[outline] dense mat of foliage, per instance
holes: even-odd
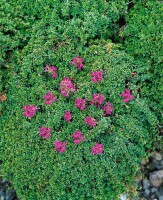
[[[37,200],[50,199],[73,199],[107,199],[117,199],[120,194],[129,190],[133,184],[135,174],[139,167],[139,162],[145,154],[145,150],[151,147],[155,127],[158,123],[157,118],[147,105],[148,99],[140,98],[139,86],[135,74],[138,63],[142,63],[139,59],[134,59],[122,50],[122,46],[113,44],[109,39],[118,33],[119,26],[118,22],[121,16],[127,16],[127,1],[106,1],[102,0],[96,1],[70,1],[48,0],[48,4],[41,1],[36,2],[32,0],[25,2],[21,0],[17,1],[9,1],[3,0],[0,4],[1,14],[0,25],[1,42],[2,47],[0,60],[2,67],[1,72],[4,85],[1,86],[1,90],[6,90],[8,100],[3,102],[3,112],[0,125],[0,135],[1,141],[0,158],[3,162],[2,169],[3,176],[11,181],[20,199]],[[77,105],[79,97],[86,100],[86,108]],[[78,129],[83,134],[75,140],[72,136]],[[107,101],[114,107],[109,107],[108,114],[104,117]],[[69,79],[69,93],[65,87],[65,77]],[[127,87],[131,91],[125,98],[124,92]],[[80,56],[76,67],[74,59],[76,56]],[[45,128],[49,128],[50,135],[44,134]],[[103,95],[97,101],[93,95]],[[64,142],[57,148],[56,141]],[[34,105],[27,111],[29,105]],[[47,93],[52,92],[54,97]],[[92,121],[88,117],[96,119]],[[53,74],[49,69],[53,69]],[[94,148],[96,144],[99,148]],[[90,127],[91,123],[95,125]],[[53,68],[47,66],[55,66]]]
[[[135,70],[138,74],[136,81],[140,91],[141,96],[146,98],[150,107],[156,114],[158,118],[162,121],[163,103],[162,99],[163,85],[162,60],[163,56],[163,52],[162,48],[163,44],[163,31],[162,18],[163,6],[160,1],[148,1],[146,2],[140,1],[140,3],[135,4],[133,8],[131,9],[129,14],[126,19],[127,24],[122,35],[126,37],[125,42],[125,46],[128,53],[134,57],[137,62],[137,67],[136,65]]]
[[[31,0],[26,1],[22,0],[2,0],[0,3],[0,65],[2,66],[2,70],[0,72],[0,78],[2,78],[5,85],[6,79],[6,69],[13,69],[16,57],[18,52],[25,47],[30,40],[34,36],[38,39],[47,40],[49,44],[50,42],[57,43],[58,41],[62,42],[71,36],[71,39],[76,40],[77,43],[81,42],[83,44],[90,42],[95,38],[107,38],[110,36],[115,34],[118,27],[118,23],[116,23],[120,17],[127,9],[127,0],[119,1],[110,1],[100,0],[97,2],[93,0],[76,1],[72,0],[65,1],[55,0],[48,0],[48,2]],[[0,93],[3,88],[1,84],[0,86]],[[37,45],[36,43],[32,43],[32,45]]]
[[[76,199],[90,199],[94,198],[99,199],[115,199],[117,195],[125,190],[125,186],[130,185],[138,167],[138,160],[145,155],[144,147],[150,145],[149,127],[157,122],[153,114],[146,108],[144,102],[137,96],[137,92],[133,90],[134,99],[126,105],[123,101],[121,94],[125,89],[125,80],[131,76],[131,72],[132,60],[123,52],[115,50],[109,55],[105,44],[100,41],[98,45],[92,45],[83,51],[82,56],[85,61],[84,69],[80,71],[76,66],[71,66],[70,61],[75,50],[74,45],[64,44],[60,45],[57,50],[53,50],[53,56],[50,61],[47,59],[48,52],[44,52],[45,58],[37,67],[37,60],[30,65],[30,60],[26,61],[18,73],[13,74],[13,79],[8,85],[8,101],[6,104],[5,116],[2,122],[3,130],[3,157],[4,163],[3,171],[13,183],[20,199],[55,199]],[[89,105],[92,100],[93,94],[103,94],[105,99],[103,105],[109,101],[114,107],[111,116],[104,117],[102,109]],[[70,78],[75,85],[77,91],[73,93],[67,98],[60,94],[60,83],[64,77]],[[33,118],[27,119],[23,114],[22,107],[26,105],[34,105],[39,107]],[[67,148],[64,154],[54,151],[53,143],[57,140],[67,142]],[[58,68],[57,73],[57,78],[53,78],[43,71],[46,64],[53,64]],[[95,83],[91,80],[90,72],[99,70],[103,70],[103,81]],[[39,126],[51,128],[52,130],[51,137],[46,140],[39,136]],[[83,133],[85,140],[77,145],[73,143],[72,134],[79,130]],[[87,99],[87,107],[82,111],[75,107],[75,98],[80,98]],[[100,155],[91,155],[91,149],[97,143],[104,144],[104,152]],[[47,106],[43,97],[50,90],[58,100]],[[98,122],[96,128],[90,128],[84,121],[87,116],[95,118]],[[63,117],[66,110],[72,112],[72,119],[70,123],[66,122]],[[64,62],[57,62],[58,58]]]

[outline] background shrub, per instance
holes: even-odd
[[[161,96],[163,89],[162,66],[161,67],[163,54],[162,47],[162,37],[163,39],[162,33],[163,27],[161,22],[162,20],[162,13],[163,7],[161,1],[154,1],[148,0],[150,1],[140,1],[134,4],[134,7],[130,11],[130,12],[126,17],[126,26],[122,32],[122,35],[126,37],[125,42],[125,47],[128,54],[132,55],[137,63],[135,67],[135,71],[138,75],[135,80],[137,84],[140,91],[140,95],[147,100],[150,107],[155,113],[160,121],[160,125],[162,122],[162,114],[163,102]]]

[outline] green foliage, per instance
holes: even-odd
[[[57,0],[48,0],[48,2],[31,0],[26,1],[20,0],[2,0],[0,3],[0,64],[3,68],[8,69],[13,69],[16,59],[18,51],[20,52],[28,43],[33,37],[37,38],[41,36],[44,41],[45,37],[48,42],[54,42],[66,40],[70,37],[78,43],[86,44],[95,38],[107,38],[110,36],[115,34],[118,26],[117,22],[119,18],[127,8],[126,0],[114,2],[108,2],[104,0],[101,0],[97,2],[92,0],[86,1],[88,0],[81,1],[67,0],[63,1]],[[4,69],[1,68],[0,75],[5,80]],[[2,89],[1,85],[0,92]]]
[[[161,64],[163,55],[162,44],[163,39],[162,32],[163,32],[162,19],[163,6],[161,1],[152,1],[150,0],[145,2],[141,1],[133,6],[126,20],[127,24],[122,35],[126,37],[125,44],[126,49],[129,54],[133,56],[137,60],[137,64],[134,69],[138,74],[138,75],[135,81],[137,82],[139,87],[141,96],[147,99],[148,103],[150,107],[156,114],[159,119],[161,119],[161,115],[163,106],[162,95],[163,87],[162,66]]]
[[[2,0],[0,3],[0,81],[0,93],[4,91],[6,83],[12,76],[12,71],[17,69],[17,62],[19,54],[22,50],[26,49],[26,45],[30,48],[36,47],[38,38],[46,46],[36,50],[38,52],[43,50],[50,44],[56,48],[60,43],[67,42],[67,38],[71,42],[76,43],[77,48],[80,48],[79,44],[87,46],[96,38],[103,39],[103,38],[107,39],[116,33],[118,26],[117,21],[127,8],[127,0],[119,1],[115,2],[102,0],[98,1],[90,0],[79,1],[69,0],[59,1],[61,0],[48,0],[48,2],[31,0],[26,1],[22,0]],[[36,57],[34,56],[32,60]]]
[[[35,50],[41,48],[42,40],[38,40],[36,49],[32,48],[30,54],[23,57],[22,64],[24,65],[18,67],[19,71],[13,73],[13,79],[7,84],[8,92],[8,100],[5,105],[6,109],[2,122],[3,132],[2,138],[3,164],[2,169],[3,173],[13,184],[20,199],[109,199],[116,199],[119,194],[127,190],[129,186],[133,183],[134,176],[138,168],[138,161],[145,155],[144,146],[149,147],[151,143],[150,140],[149,130],[150,125],[146,116],[151,113],[148,109],[143,110],[144,106],[137,95],[137,91],[133,91],[135,99],[125,105],[120,94],[125,90],[125,79],[131,77],[131,67],[133,63],[132,59],[123,52],[119,51],[116,46],[113,46],[111,54],[108,54],[106,42],[101,40],[97,41],[93,44],[84,50],[76,49],[76,44],[70,43],[61,43],[57,49],[42,50],[42,55]],[[105,102],[110,101],[114,107],[114,113],[109,117],[104,117],[102,111],[94,106],[87,106],[86,110],[80,111],[75,107],[74,102],[75,98],[80,97],[85,98],[90,101],[94,93],[102,93],[105,97]],[[68,99],[60,94],[59,85],[64,76],[71,78],[79,89],[73,94]],[[28,119],[23,116],[22,105],[35,104],[40,108],[32,119]],[[85,60],[84,70],[80,71],[74,66],[70,66],[70,61],[75,55],[80,54]],[[104,81],[97,83],[91,82],[90,72],[95,71],[100,69],[104,70]],[[67,141],[67,149],[65,153],[61,154],[53,150],[54,146],[53,144],[56,139],[63,141]],[[47,141],[39,137],[39,126],[52,127],[52,136]],[[46,64],[54,64],[58,69],[57,76],[54,80],[44,72],[44,68]],[[71,136],[77,129],[81,130],[85,137],[85,141],[78,145],[73,144]],[[48,91],[52,91],[58,99],[57,102],[49,106],[45,104],[43,97]],[[101,155],[91,155],[91,148],[96,143],[103,143],[105,152]],[[90,115],[98,120],[97,128],[91,129],[85,124],[84,119]],[[64,110],[70,110],[73,115],[72,123],[67,123],[63,118]],[[152,127],[156,125],[155,116],[151,116]],[[35,54],[35,59],[31,61],[31,59]]]
[[[120,194],[129,190],[134,181],[134,177],[139,167],[139,162],[145,154],[145,150],[151,147],[154,129],[158,123],[157,118],[148,106],[146,99],[140,99],[136,78],[131,77],[137,62],[121,50],[122,46],[111,44],[109,38],[116,34],[119,27],[118,22],[119,18],[127,13],[127,1],[112,1],[98,0],[70,1],[48,0],[48,2],[30,0],[26,2],[21,0],[1,1],[0,3],[1,14],[0,41],[2,45],[0,62],[3,67],[2,71],[2,77],[7,93],[7,101],[3,102],[3,114],[0,125],[0,142],[1,146],[0,153],[0,158],[3,162],[2,169],[3,176],[12,182],[19,198],[23,200],[52,199],[59,200],[70,199],[95,199],[100,200],[117,199]],[[105,118],[101,109],[94,106],[87,106],[86,110],[81,111],[75,107],[74,99],[79,98],[86,98],[90,103],[92,95],[97,93],[103,94],[106,102],[111,102],[114,107],[112,115]],[[68,98],[61,95],[59,85],[64,76],[70,78],[78,90]],[[33,118],[29,119],[23,116],[22,106],[32,104],[37,105],[39,109]],[[84,69],[80,71],[74,66],[70,65],[71,59],[79,54],[85,61]],[[120,95],[126,87],[130,88],[135,98],[129,103],[124,103]],[[62,154],[53,150],[55,140],[67,141],[67,150]],[[96,83],[91,82],[90,71],[104,70],[103,81]],[[52,127],[52,136],[46,140],[39,136],[39,126]],[[44,72],[45,65],[52,65],[58,67],[57,76],[54,80]],[[74,144],[71,136],[78,128],[86,139],[78,145]],[[91,155],[91,149],[95,143],[103,143],[104,151],[102,155]],[[43,97],[50,90],[57,98],[57,102],[47,106]],[[99,124],[93,130],[83,120],[90,115],[97,119]],[[73,116],[72,120],[69,124],[62,118],[66,110],[70,110]],[[111,49],[108,54],[108,45]]]

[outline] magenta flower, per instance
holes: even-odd
[[[26,105],[28,106],[23,106],[23,108],[22,109],[26,112],[23,112],[23,115],[26,117],[32,118],[33,117],[35,113],[38,108],[37,106],[31,105]]]
[[[65,77],[64,78],[60,83],[60,86],[61,94],[67,97],[69,97],[69,93],[72,92],[70,93],[74,93],[76,90],[72,82],[69,78]]]
[[[46,99],[46,102],[45,103],[49,105],[50,103],[51,105],[53,101],[54,102],[58,99],[56,98],[55,98],[53,94],[50,92],[49,92],[42,98]]]
[[[74,143],[77,144],[78,144],[84,140],[84,138],[82,134],[78,129],[72,136],[73,140],[74,138]]]
[[[70,122],[70,121],[72,118],[72,114],[68,111],[66,111],[64,115],[64,119],[68,122]]]
[[[79,110],[84,110],[86,107],[86,102],[87,104],[86,99],[78,98],[76,99],[75,100],[75,107],[81,109]]]
[[[89,74],[93,77],[92,78],[91,80],[96,83],[96,82],[104,80],[103,79],[102,73],[103,74],[102,70],[98,71],[92,72]]]
[[[85,119],[85,123],[86,123],[91,127],[95,127],[97,123],[97,120],[89,116]]]
[[[39,128],[40,132],[39,133],[40,137],[45,137],[43,138],[47,139],[51,136],[50,132],[52,131],[51,128],[41,127]]]
[[[84,59],[79,57],[80,56],[77,56],[73,58],[71,62],[71,65],[76,65],[79,70],[82,70],[84,65],[84,63],[83,65]]]
[[[93,99],[90,104],[92,105],[96,105],[97,107],[101,107],[99,106],[103,103],[104,99],[104,96],[101,94],[93,94]]]
[[[92,155],[97,154],[102,154],[104,149],[103,145],[101,144],[97,144],[99,143],[95,144],[92,148]]]
[[[60,153],[64,153],[66,149],[66,142],[56,141],[55,143],[54,141],[55,148],[54,149],[55,151],[59,151]]]
[[[113,111],[113,107],[110,102],[107,102],[105,106],[102,107],[104,108],[102,108],[104,112],[104,116],[111,115],[112,111]]]
[[[131,93],[130,90],[126,89],[125,88],[125,92],[124,92],[120,95],[124,98],[123,101],[124,102],[126,103],[132,100],[134,97]]]
[[[57,68],[53,66],[48,66],[48,64],[45,68],[45,72],[46,72],[51,75],[52,75],[52,78],[55,78],[57,75],[56,70],[57,72]]]

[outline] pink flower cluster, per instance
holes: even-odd
[[[58,99],[56,98],[55,97],[52,93],[53,92],[49,92],[42,98],[46,99],[46,102],[45,103],[49,105],[50,103],[51,105],[53,101],[54,102]]]
[[[85,123],[86,123],[91,127],[96,127],[97,121],[97,120],[89,116],[85,119]]]
[[[37,109],[38,109],[37,106],[31,105],[26,105],[28,106],[23,106],[23,110],[26,112],[23,112],[23,115],[26,117],[32,118],[34,115]]]
[[[98,144],[97,142],[97,144],[93,146],[92,151],[93,156],[95,154],[102,154],[104,149],[103,145],[102,144]]]
[[[92,72],[89,74],[93,77],[92,78],[91,80],[96,83],[96,82],[104,80],[103,79],[102,73],[103,74],[102,70],[98,71]]]
[[[57,75],[56,70],[57,72],[57,68],[53,66],[48,66],[48,64],[45,68],[45,72],[46,72],[51,75],[52,75],[52,78],[55,78]]]
[[[47,139],[51,136],[50,131],[51,133],[51,128],[41,127],[39,128],[40,132],[39,133],[40,137],[45,137],[43,138]]]
[[[60,153],[64,153],[66,149],[66,142],[56,141],[54,142],[55,148],[54,149],[55,151],[59,151]]]
[[[60,83],[60,86],[61,94],[67,97],[69,97],[69,93],[72,92],[70,93],[74,93],[76,90],[72,82],[69,78],[65,77],[64,78]]]
[[[75,107],[81,109],[79,110],[84,110],[86,107],[86,102],[87,104],[86,99],[78,98],[76,99],[75,100]]]
[[[104,99],[104,96],[101,94],[93,94],[93,99],[90,104],[92,105],[96,105],[97,107],[101,107],[99,106],[103,103]]]
[[[70,93],[74,93],[76,90],[74,85],[70,79],[66,77],[64,77],[64,79],[60,82],[60,86],[61,94],[66,97],[69,97]],[[24,109],[23,115],[26,117],[33,117],[37,109],[38,109],[37,106],[31,105],[26,105],[28,106],[23,106],[23,111]],[[103,104],[104,100],[104,96],[102,94],[98,93],[99,94],[93,94],[92,100],[89,105],[94,105],[98,107],[99,107]],[[103,71],[101,70],[99,71],[95,71],[90,73],[91,79],[94,83],[96,83],[103,80]],[[76,130],[76,132],[72,134],[73,141],[75,144],[79,144],[86,139],[84,137],[80,130]],[[54,143],[55,147],[54,150],[63,153],[66,151],[66,145],[67,145],[66,141],[62,142],[63,141],[55,141]],[[72,59],[71,64],[72,65],[76,65],[79,70],[82,70],[84,66],[84,59],[78,56],[77,56]],[[45,137],[43,138],[47,139],[52,135],[50,134],[52,130],[51,128],[44,127],[40,127],[39,129],[39,133],[40,137]],[[81,111],[85,109],[86,108],[87,100],[85,99],[80,98],[76,98],[75,101],[75,107],[80,109]],[[106,102],[106,103],[102,108],[105,117],[112,114],[113,108],[113,107],[110,102]],[[103,144],[99,144],[97,142],[92,148],[92,155],[98,154],[102,154],[104,149],[104,148]],[[125,89],[125,91],[120,95],[123,97],[123,101],[126,103],[132,100],[134,97],[131,93],[129,89]],[[50,91],[45,95],[42,97],[47,100],[44,102],[49,105],[58,100],[57,99]],[[90,116],[89,116],[85,118],[85,123],[89,126],[93,128],[95,128],[97,124],[98,123],[96,119]],[[54,79],[57,75],[57,68],[53,66],[48,66],[48,64],[45,68],[45,72],[49,73]],[[64,114],[64,118],[66,122],[70,123],[72,118],[72,114],[67,110]]]
[[[121,95],[124,99],[123,98],[123,102],[127,103],[127,102],[131,101],[134,97],[131,93],[130,90],[126,89],[125,90]]]
[[[84,138],[82,134],[78,129],[72,136],[73,140],[74,138],[74,143],[77,144],[78,144],[84,140]]]
[[[84,63],[83,65],[84,59],[78,56],[77,56],[73,58],[71,62],[71,65],[76,65],[79,70],[82,70],[84,65]]]
[[[68,122],[70,122],[70,121],[72,118],[72,114],[68,111],[66,111],[64,115],[64,119]]]
[[[104,116],[111,115],[112,111],[113,111],[113,107],[110,102],[107,102],[105,106],[103,106]]]

